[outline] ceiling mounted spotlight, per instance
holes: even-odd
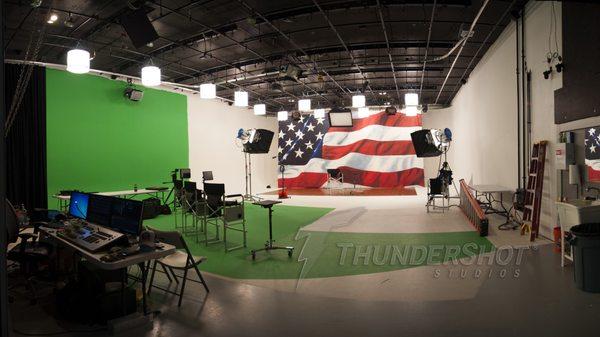
[[[352,96],[352,107],[355,108],[360,108],[365,107],[366,101],[365,96],[361,94],[357,95]]]
[[[81,74],[89,72],[90,68],[90,54],[88,51],[81,49],[73,49],[68,51],[67,56],[67,71],[72,73]]]
[[[419,99],[418,94],[414,93],[406,93],[405,96],[405,105],[408,106],[417,106],[419,103]]]
[[[549,69],[543,72],[544,79],[549,79],[551,74],[552,74],[553,70],[552,71],[552,66],[550,66]]]
[[[298,100],[298,110],[300,111],[307,112],[311,110],[311,100],[309,99],[302,99]]]
[[[200,85],[200,95],[201,99],[212,99],[216,98],[216,88],[215,84],[209,83],[205,83]]]
[[[266,115],[266,105],[264,104],[255,104],[253,108],[254,110],[254,114],[257,115]]]
[[[58,17],[58,15],[54,13],[52,14],[51,14],[47,22],[47,23],[52,24],[57,21]]]
[[[155,66],[151,65],[150,66],[146,66],[142,68],[141,73],[141,81],[144,86],[152,87],[153,86],[157,86],[161,84],[161,69]]]
[[[288,111],[287,111],[281,110],[283,111],[278,111],[277,115],[278,121],[286,121],[288,118]]]
[[[314,117],[317,118],[324,118],[325,116],[325,109],[321,108],[318,108],[314,110]]]
[[[72,16],[70,12],[69,15],[67,19],[63,22],[64,25],[69,28],[73,28],[75,26],[75,22],[72,18]]]
[[[238,107],[247,107],[248,105],[248,92],[242,91],[238,91],[234,92],[234,105]]]

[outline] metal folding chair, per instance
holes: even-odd
[[[147,229],[154,232],[157,239],[164,243],[170,244],[176,247],[176,252],[158,260],[154,260],[147,293],[150,294],[153,287],[175,295],[179,297],[178,306],[181,306],[182,300],[186,285],[186,281],[201,283],[204,287],[207,293],[209,289],[198,267],[202,262],[206,261],[206,257],[202,256],[196,256],[192,255],[182,235],[177,231],[162,231],[149,227]],[[154,285],[154,280],[156,269],[159,264],[162,267],[170,282],[172,276],[178,285],[181,277],[181,285],[179,291],[174,291]],[[188,278],[188,272],[192,268],[198,276],[199,280],[195,280]],[[183,275],[176,275],[175,270],[183,271]]]

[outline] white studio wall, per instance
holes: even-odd
[[[423,128],[450,128],[453,133],[453,142],[448,154],[448,161],[455,174],[456,179],[465,179],[466,183],[502,185],[513,188],[517,188],[517,118],[515,58],[516,50],[514,24],[511,24],[491,47],[470,75],[467,83],[459,91],[449,108],[437,110],[431,110],[423,115]],[[439,158],[430,158],[425,160],[425,179],[437,176]]]
[[[225,183],[227,194],[245,193],[245,180],[244,155],[236,140],[238,129],[261,128],[277,133],[277,121],[275,117],[256,116],[251,109],[232,106],[218,99],[208,100],[201,99],[198,95],[188,95],[189,162],[192,173],[192,181],[202,182],[202,171],[213,171],[215,182]],[[267,190],[267,184],[276,189],[277,179],[277,160],[271,158],[277,155],[276,137],[270,147],[270,153],[252,155],[252,179],[253,193],[260,193]]]
[[[516,188],[518,183],[517,154],[517,104],[516,81],[516,27],[513,21],[488,51],[469,77],[467,84],[462,87],[449,108],[438,110],[431,110],[423,116],[423,128],[451,128],[453,132],[453,143],[449,153],[449,161],[457,179],[464,178],[467,182],[477,184],[495,184]],[[556,223],[556,212],[554,204],[557,194],[557,175],[553,156],[558,135],[557,127],[554,123],[554,91],[562,86],[562,74],[554,72],[549,80],[544,80],[542,73],[547,67],[545,56],[548,51],[548,37],[550,33],[551,2],[528,2],[525,13],[525,50],[528,70],[532,71],[531,90],[531,142],[547,140],[549,144],[546,157],[543,198],[542,203],[540,235],[551,237],[552,229]],[[425,178],[433,177],[437,174],[438,158],[425,159]],[[560,2],[554,2],[557,15],[557,22],[562,22]],[[562,47],[562,36],[561,25],[557,25],[557,44]]]

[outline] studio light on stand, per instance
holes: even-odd
[[[244,200],[259,201],[263,199],[252,194],[252,182],[251,178],[252,174],[251,161],[251,154],[264,154],[268,153],[274,134],[272,131],[261,129],[246,129],[240,128],[236,137],[242,144],[245,163],[245,182],[246,186]]]
[[[85,50],[76,48],[68,51],[67,56],[67,71],[77,74],[82,74],[90,72],[90,53]]]
[[[454,184],[452,175],[453,173],[447,161],[447,153],[450,147],[452,140],[452,131],[448,128],[442,129],[424,129],[411,133],[411,137],[417,157],[422,158],[443,156],[443,163],[440,158],[440,165],[438,169],[438,177],[429,179],[428,200],[426,204],[427,212],[430,212],[430,207],[434,210],[439,210],[444,211],[450,207],[450,198],[459,198],[457,197],[450,197],[449,187],[453,186],[458,195],[458,190]],[[442,206],[435,205],[435,199],[442,198]]]

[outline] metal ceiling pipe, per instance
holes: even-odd
[[[377,0],[378,15],[380,19],[381,24],[384,35],[387,48],[387,53],[391,68],[397,97],[399,105],[402,102],[397,81],[396,73],[390,46],[389,39],[387,33],[387,29],[385,25],[381,8],[380,0]]]
[[[352,62],[354,66],[358,71],[367,85],[366,86],[369,90],[374,97],[373,91],[368,83],[368,80],[361,70],[354,58],[354,56],[345,43],[337,30],[333,24],[330,20],[328,16],[318,3],[317,0],[313,0],[313,2],[320,12],[324,17],[329,26],[336,36],[340,42],[340,43],[349,55]]]
[[[485,0],[473,21],[467,34],[466,35],[464,40],[449,70],[441,87],[434,103],[437,104],[444,88],[451,73],[465,45],[473,31],[476,24],[484,10],[489,2],[489,0]]]
[[[269,76],[279,75],[281,73],[278,71],[273,71],[275,72],[270,72],[253,75],[238,77],[231,79],[223,81],[215,82],[215,84],[219,84],[234,83],[241,81],[252,80],[254,79],[261,78]]]
[[[424,58],[421,78],[420,84],[419,95],[421,97],[424,80],[428,54],[429,45],[431,38],[432,30],[432,26],[434,21],[436,5],[437,5],[437,0],[434,0],[431,17],[430,20],[428,30],[428,35],[426,45]],[[451,52],[455,49],[453,48],[447,55],[449,56]],[[458,46],[458,44],[454,47]]]
[[[459,84],[465,78],[466,74],[477,57],[492,35],[496,30],[499,25],[505,18],[510,12],[517,0],[513,0],[509,5],[500,18],[495,23],[490,31],[486,37],[481,43],[478,49],[471,59],[464,71],[459,81],[455,85],[454,90],[454,94],[457,91]],[[449,98],[445,103],[445,104],[449,104]]]
[[[244,1],[242,0],[238,0],[241,4],[251,12],[258,16],[273,29],[287,40],[296,49],[302,53],[302,54],[310,59],[310,56],[288,36],[278,28],[259,12],[255,10]],[[336,81],[326,71],[322,71],[336,86],[349,96],[350,96],[350,92],[344,88]],[[319,68],[316,62],[312,59],[312,63],[315,69],[319,69]]]

